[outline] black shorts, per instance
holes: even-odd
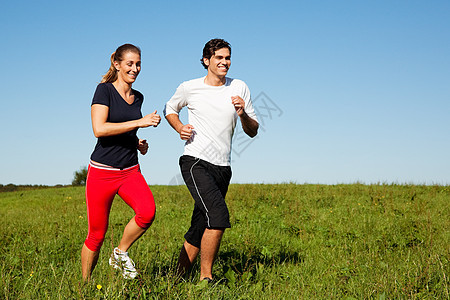
[[[231,167],[227,166],[217,166],[201,159],[186,155],[180,157],[179,162],[183,178],[195,202],[194,208],[191,221],[191,225],[188,231],[184,236],[187,242],[197,247],[200,247],[201,239],[206,228],[230,228],[229,212],[225,202],[225,198],[232,175]]]

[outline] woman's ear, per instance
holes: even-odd
[[[117,71],[119,71],[120,67],[120,64],[116,61],[114,61],[114,66]]]

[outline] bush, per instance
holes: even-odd
[[[75,171],[74,173],[74,177],[72,181],[72,185],[77,186],[86,185],[87,173],[88,171],[86,166],[82,166],[79,171]]]
[[[15,191],[19,188],[17,186],[13,184],[9,184],[5,185],[0,184],[0,192],[10,192]]]

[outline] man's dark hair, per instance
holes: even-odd
[[[231,45],[226,41],[222,39],[219,39],[215,38],[217,39],[212,39],[206,43],[203,49],[203,55],[201,59],[201,63],[205,69],[208,69],[208,66],[204,63],[203,59],[205,58],[209,59],[214,55],[217,50],[224,48],[228,48],[231,55]]]

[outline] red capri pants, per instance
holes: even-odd
[[[146,229],[152,224],[155,216],[155,202],[151,191],[140,171],[139,165],[134,166],[123,170],[117,169],[104,169],[89,165],[86,186],[86,199],[88,222],[88,234],[84,244],[92,251],[98,251],[102,246],[108,226],[109,214],[114,197],[117,193],[136,213],[135,220],[139,227]]]

